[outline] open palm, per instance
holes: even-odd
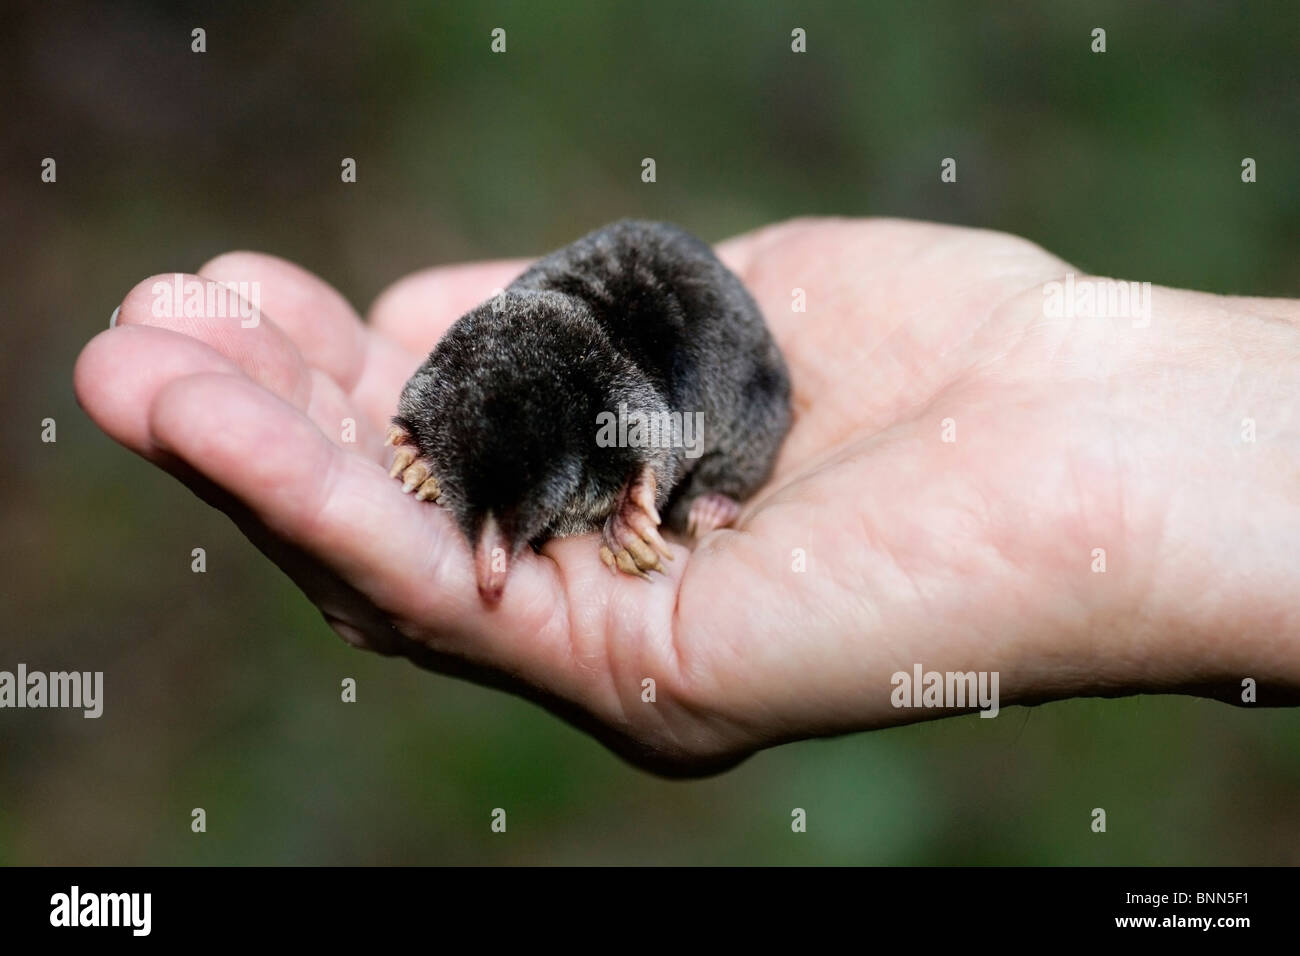
[[[207,282],[259,282],[263,316],[253,329],[232,318],[157,318],[149,279],[125,298],[117,326],[89,343],[77,365],[76,392],[89,414],[115,439],[172,472],[233,518],[251,539],[288,572],[349,642],[527,695],[593,732],[627,758],[662,772],[706,772],[777,742],[933,716],[890,706],[890,674],[913,669],[1000,671],[1004,703],[1159,685],[1159,675],[1132,676],[1134,626],[1113,623],[1180,599],[1189,571],[1157,559],[1171,547],[1170,512],[1157,501],[1160,478],[1214,470],[1216,455],[1193,417],[1177,440],[1141,420],[1161,370],[1112,328],[1044,319],[1042,284],[1067,273],[1067,265],[1023,239],[977,230],[893,221],[799,220],[732,240],[718,251],[755,294],[790,365],[796,418],[770,483],[747,503],[734,527],[710,534],[648,582],[605,569],[594,536],[558,540],[520,558],[499,606],[478,598],[469,548],[446,512],[404,494],[387,475],[383,436],[405,380],[455,318],[516,276],[524,262],[499,262],[431,270],[403,279],[378,299],[367,324],[323,281],[280,259],[248,253],[222,255],[197,273]],[[1179,680],[1209,682],[1239,662],[1222,660]],[[1181,551],[1198,544],[1194,521],[1174,530]],[[1123,574],[1095,574],[1098,547]]]

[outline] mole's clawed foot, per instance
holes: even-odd
[[[420,452],[412,437],[406,429],[394,423],[389,429],[384,444],[395,446],[395,453],[389,476],[403,482],[402,489],[405,494],[414,491],[417,499],[439,502],[441,493],[438,482],[427,461],[419,457]]]
[[[610,568],[647,578],[649,571],[665,572],[660,558],[672,560],[672,553],[656,529],[661,520],[655,505],[656,485],[653,471],[647,467],[638,477],[629,482],[620,494],[615,509],[606,521],[603,531],[604,544],[600,550],[601,559]]]
[[[699,495],[692,503],[688,515],[688,534],[698,538],[718,528],[725,527],[739,515],[740,507],[736,501],[725,495],[713,493]]]

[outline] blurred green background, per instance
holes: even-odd
[[[1175,696],[1074,701],[777,748],[709,781],[669,782],[642,773],[530,704],[345,647],[292,585],[218,513],[102,435],[76,407],[69,380],[76,355],[134,283],[149,274],[192,269],[220,251],[247,247],[290,257],[327,278],[362,311],[386,284],[421,266],[469,258],[537,255],[621,215],[671,219],[711,241],[796,214],[897,215],[977,225],[1025,234],[1088,271],[1223,292],[1300,296],[1300,14],[1293,3],[761,2],[556,3],[181,4],[6,5],[0,13],[0,64],[4,85],[0,365],[5,393],[0,668],[104,670],[106,711],[97,722],[68,711],[0,711],[0,863],[1300,863],[1300,711],[1249,711]],[[942,157],[959,158],[959,183],[939,183]],[[492,807],[509,810],[508,835],[489,832]],[[339,681],[356,677],[360,701],[340,704]],[[38,181],[43,157],[58,159],[58,184]],[[808,833],[790,833],[791,807],[809,811]],[[342,157],[358,159],[358,183],[340,183]],[[1089,831],[1091,808],[1107,808],[1109,832]],[[190,833],[190,808],[207,810],[208,833]],[[207,575],[190,572],[190,550],[207,548]],[[1242,157],[1257,159],[1259,182],[1241,184]],[[40,442],[42,418],[58,420],[58,444]],[[508,53],[489,52],[492,28],[507,29]],[[190,53],[190,29],[206,29],[208,53]],[[808,54],[790,53],[792,28],[807,30]],[[642,157],[657,159],[658,183],[640,182]],[[1089,52],[1095,26],[1108,30],[1106,54]]]

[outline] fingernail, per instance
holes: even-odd
[[[116,327],[121,307],[119,305],[113,312],[109,324],[109,329]]]

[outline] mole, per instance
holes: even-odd
[[[703,241],[668,223],[625,220],[605,226],[538,260],[498,294],[455,321],[405,385],[386,439],[395,449],[390,475],[401,481],[402,491],[447,508],[472,547],[479,596],[490,605],[500,600],[510,567],[525,545],[538,549],[548,539],[600,531],[599,557],[611,570],[647,578],[673,556],[659,532],[660,525],[696,538],[732,523],[743,500],[766,481],[791,420],[790,383],[786,366],[753,298]]]

